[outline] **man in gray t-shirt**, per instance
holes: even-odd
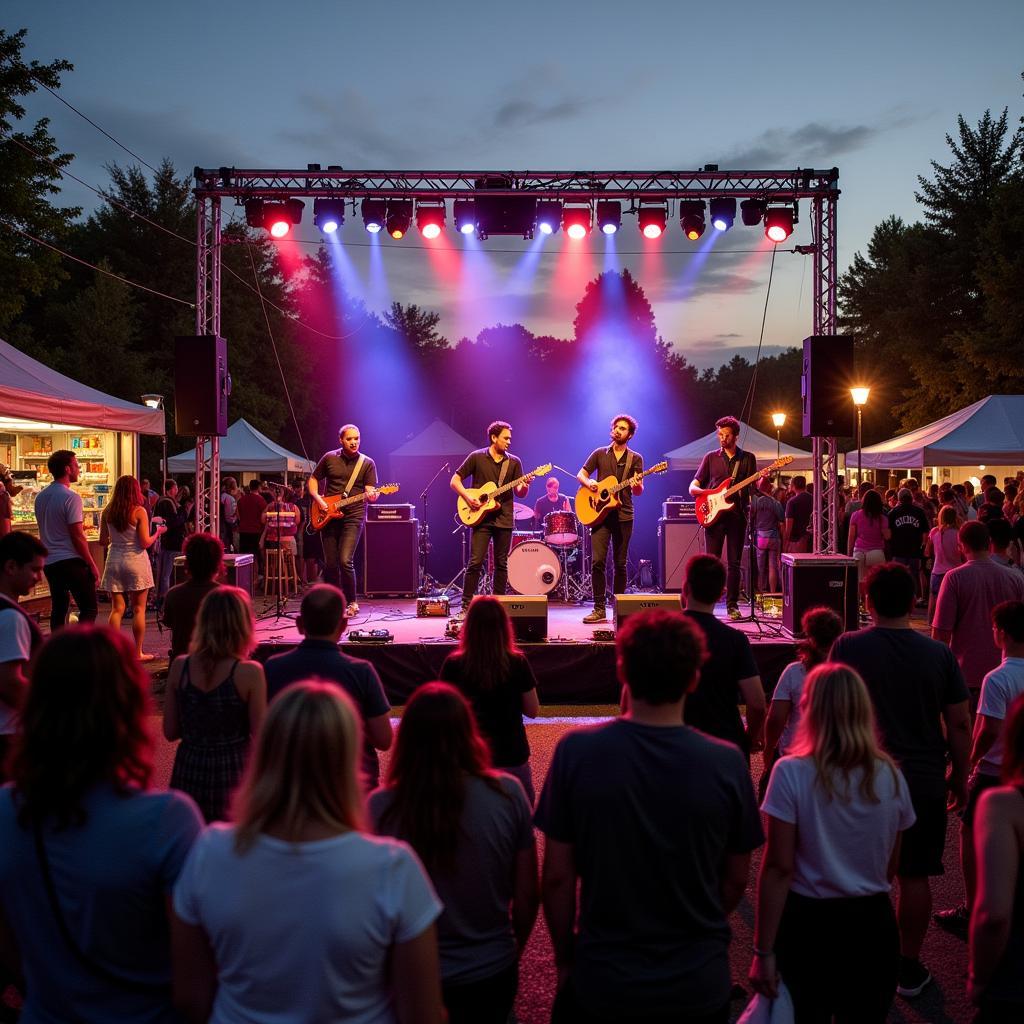
[[[47,467],[53,479],[52,483],[38,494],[35,500],[35,513],[42,543],[48,548],[44,571],[51,593],[51,633],[65,625],[72,596],[78,608],[78,622],[93,622],[97,614],[96,584],[99,578],[99,570],[90,552],[83,526],[83,509],[81,497],[69,487],[79,479],[79,467],[76,455],[71,450],[58,450],[49,457]]]

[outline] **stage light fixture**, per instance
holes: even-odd
[[[736,200],[731,198],[710,198],[709,203],[709,212],[712,225],[718,232],[724,232],[733,227],[736,213]]]
[[[764,220],[766,237],[775,244],[785,241],[792,234],[795,217],[795,210],[790,206],[771,207],[766,210]]]
[[[743,225],[750,227],[760,224],[765,212],[766,202],[762,200],[754,199],[742,200],[740,204],[741,217]]]
[[[639,229],[644,237],[653,240],[661,237],[666,229],[668,216],[667,206],[662,203],[640,206],[637,213]]]
[[[281,202],[263,202],[263,227],[275,238],[282,238],[286,236],[293,225],[300,223],[304,204],[301,200],[289,198]]]
[[[416,219],[417,227],[423,237],[427,239],[435,239],[440,236],[444,228],[446,216],[445,203],[431,204],[418,203],[416,209]]]
[[[412,221],[413,209],[413,204],[411,200],[393,199],[388,202],[386,224],[386,230],[391,237],[397,240],[403,238],[408,231]]]
[[[263,210],[264,204],[262,199],[249,199],[244,202],[244,206],[247,226],[254,228],[263,228]]]
[[[536,227],[542,234],[551,235],[558,231],[561,223],[562,215],[562,202],[555,200],[542,200],[537,202],[536,211]]]
[[[621,202],[617,201],[601,200],[597,202],[596,213],[598,226],[605,235],[615,234],[621,225]]]
[[[455,199],[453,205],[453,217],[457,230],[464,235],[473,235],[476,230],[476,222],[475,201],[471,199]]]
[[[699,239],[705,232],[705,214],[703,201],[686,200],[679,203],[680,222],[685,236],[692,241]]]
[[[562,216],[562,227],[568,236],[574,240],[582,240],[588,236],[592,227],[592,211],[589,205],[581,206],[564,206]]]
[[[314,224],[323,234],[333,234],[339,230],[344,223],[344,201],[325,198],[317,198],[314,204]]]
[[[361,213],[365,228],[370,234],[377,234],[383,229],[387,208],[386,200],[366,197],[361,202]]]

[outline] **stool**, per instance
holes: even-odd
[[[299,584],[294,553],[277,542],[266,542],[265,554],[264,595],[279,594],[285,595],[298,591]]]

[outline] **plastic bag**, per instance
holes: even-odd
[[[794,1024],[795,1019],[792,999],[784,983],[780,981],[778,997],[772,1000],[760,994],[755,994],[738,1019],[737,1024]]]

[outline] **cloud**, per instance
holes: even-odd
[[[726,154],[719,161],[723,168],[741,168],[754,169],[778,167],[811,166],[817,163],[831,164],[840,155],[861,149],[895,125],[866,125],[834,126],[812,121],[796,128],[772,128],[766,130],[745,144]]]
[[[555,101],[542,101],[518,99],[502,103],[494,113],[493,122],[495,128],[505,130],[523,128],[546,123],[570,120],[580,115],[589,109],[605,102],[603,98],[591,97],[567,96]]]

